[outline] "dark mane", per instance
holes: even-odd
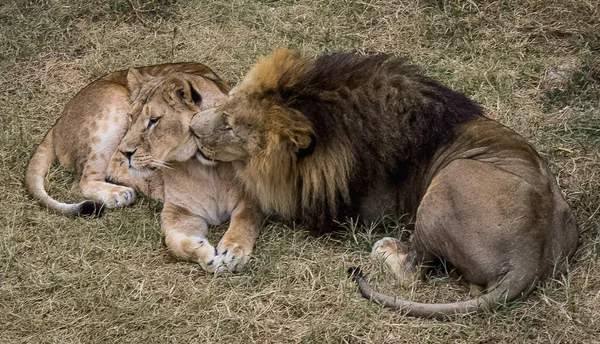
[[[326,55],[313,60],[302,59],[299,55],[282,52],[260,65],[256,74],[259,87],[253,96],[290,110],[285,117],[295,123],[298,113],[311,123],[314,134],[311,146],[298,152],[294,167],[298,171],[296,201],[296,218],[318,232],[329,230],[334,222],[359,215],[360,202],[381,179],[398,190],[412,186],[405,179],[420,166],[425,166],[439,147],[453,139],[457,126],[482,115],[482,109],[466,97],[421,74],[417,68],[407,63],[405,59],[382,54],[369,56],[346,53]],[[420,199],[407,201],[399,199],[396,206],[418,203]],[[412,207],[394,210],[407,212],[412,211]]]
[[[416,67],[407,63],[405,59],[382,54],[371,56],[362,56],[350,53],[320,56],[301,82],[290,88],[282,89],[283,98],[287,105],[302,112],[313,123],[318,143],[324,146],[346,138],[356,146],[355,152],[376,152],[368,143],[372,143],[381,150],[383,141],[389,145],[387,152],[394,152],[394,159],[384,151],[380,151],[378,162],[386,161],[395,163],[421,158],[432,153],[438,147],[452,139],[456,125],[467,122],[482,114],[481,108],[462,94],[456,92],[421,74]],[[360,136],[360,140],[345,136],[350,133]]]

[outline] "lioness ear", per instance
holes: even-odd
[[[199,90],[195,87],[193,83],[187,80],[183,80],[176,88],[174,93],[176,93],[171,95],[176,98],[181,102],[188,107],[193,110],[200,110],[200,106],[202,102],[202,97]]]
[[[203,99],[198,88],[191,82],[189,82],[190,91],[191,99],[192,103],[199,109]]]
[[[150,77],[144,77],[140,72],[140,71],[134,68],[129,68],[127,75],[127,85],[130,95],[130,100],[134,100],[138,95],[141,88],[142,84],[150,79]]]

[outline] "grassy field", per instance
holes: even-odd
[[[600,342],[600,315],[600,2],[589,0],[493,0],[487,1],[435,0],[284,0],[280,1],[68,0],[5,0],[0,3],[0,295],[0,343],[197,343],[402,343],[438,343],[455,342],[504,343],[527,342],[552,343]],[[233,85],[239,81],[257,59],[278,47],[291,47],[311,57],[330,51],[386,52],[407,56],[428,74],[465,93],[485,107],[489,115],[524,135],[549,163],[578,219],[582,242],[569,275],[543,284],[532,296],[494,312],[463,317],[447,322],[408,318],[364,300],[346,276],[348,266],[362,265],[380,289],[424,302],[449,302],[470,297],[465,283],[440,273],[408,289],[401,289],[384,271],[367,260],[372,242],[386,235],[399,235],[404,227],[402,221],[386,219],[373,229],[347,223],[345,232],[317,238],[292,225],[270,223],[261,233],[250,263],[244,273],[208,275],[196,265],[172,260],[162,244],[159,223],[160,204],[143,199],[130,208],[109,212],[101,219],[74,219],[51,214],[28,197],[23,186],[24,169],[33,151],[71,97],[84,85],[112,70],[138,65],[194,60],[208,64]],[[79,200],[71,173],[54,167],[47,181],[49,192],[59,200]],[[224,229],[217,227],[212,235],[215,242]]]

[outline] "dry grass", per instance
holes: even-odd
[[[600,331],[600,59],[600,4],[596,1],[557,0],[423,1],[373,0],[192,1],[156,0],[43,0],[31,1],[5,0],[0,5],[0,161],[0,337],[3,343],[83,342],[88,343],[113,342],[134,343],[165,342],[377,343],[410,342],[597,342]],[[526,136],[547,159],[577,217],[583,242],[569,276],[544,284],[531,297],[494,312],[443,322],[407,318],[363,300],[344,274],[348,265],[363,264],[381,288],[420,301],[449,301],[468,297],[466,286],[441,274],[408,290],[402,290],[366,259],[370,244],[386,234],[397,235],[403,225],[387,220],[374,230],[347,224],[347,230],[333,236],[316,238],[299,229],[273,223],[263,230],[248,269],[240,274],[207,275],[196,265],[170,260],[161,242],[158,214],[161,205],[143,200],[128,209],[110,212],[100,219],[72,219],[50,214],[28,198],[22,185],[24,169],[34,148],[71,96],[87,83],[108,71],[133,65],[190,60],[206,62],[232,83],[238,82],[256,59],[283,45],[313,56],[328,51],[390,52],[411,57],[426,72],[474,98],[488,109],[490,115]],[[77,199],[70,173],[54,168],[49,179],[50,193],[61,199]],[[215,238],[224,231],[216,228]]]

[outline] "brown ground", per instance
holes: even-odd
[[[0,336],[2,343],[31,342],[137,343],[196,342],[340,343],[451,342],[510,343],[519,342],[599,342],[600,326],[600,2],[570,0],[412,1],[290,0],[274,1],[64,0],[6,0],[0,3],[0,207]],[[159,204],[142,200],[131,208],[109,212],[100,219],[74,219],[50,214],[28,197],[22,184],[26,162],[69,98],[81,87],[109,71],[135,65],[192,60],[206,63],[235,85],[257,59],[278,47],[295,48],[312,57],[327,51],[387,52],[408,56],[428,74],[469,95],[489,110],[489,115],[512,127],[530,140],[549,163],[578,219],[583,242],[569,275],[542,285],[531,297],[496,311],[443,322],[408,318],[363,300],[345,273],[347,266],[363,265],[380,289],[415,300],[441,303],[469,297],[466,285],[441,273],[404,291],[366,258],[373,242],[384,235],[397,235],[403,227],[400,221],[385,220],[376,228],[362,228],[348,222],[346,231],[335,236],[314,238],[299,229],[274,222],[263,230],[247,270],[239,274],[206,275],[197,265],[173,261],[160,242]],[[78,200],[70,173],[58,168],[52,170],[48,180],[50,193],[60,200]]]

